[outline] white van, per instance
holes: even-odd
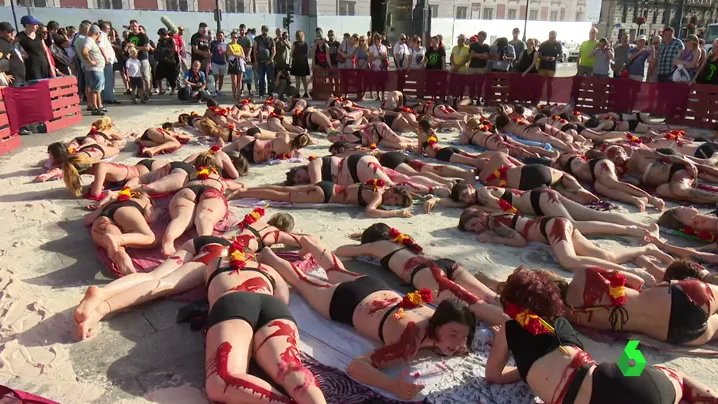
[[[711,50],[714,40],[718,38],[718,23],[712,23],[707,26],[704,35],[705,43],[704,47],[707,53]]]

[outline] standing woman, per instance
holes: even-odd
[[[690,75],[691,80],[695,77],[697,68],[699,67],[701,53],[698,47],[698,38],[694,35],[689,35],[685,42],[685,49],[677,55],[673,62],[674,66],[682,66],[687,70]]]
[[[658,52],[660,48],[661,42],[661,37],[655,34],[651,39],[651,45],[649,46],[650,54],[648,61],[648,69],[646,81],[656,83],[658,80]]]
[[[382,44],[382,38],[379,34],[375,34],[372,39],[373,39],[373,43],[369,49],[369,61],[371,66],[371,70],[378,71],[384,71],[388,69],[389,60],[388,55],[388,51],[386,46]]]
[[[171,89],[170,95],[174,95],[176,89],[177,81],[179,61],[174,40],[165,27],[158,30],[159,39],[157,45],[157,49],[155,52],[155,57],[157,61],[156,76],[155,78],[159,89],[159,95],[163,95],[165,92],[162,87],[162,80],[165,79]]]
[[[424,68],[425,60],[426,49],[422,45],[422,39],[418,36],[415,35],[412,39],[412,45],[410,50],[409,61],[409,69],[418,70]]]
[[[694,81],[701,84],[718,84],[718,39],[713,41],[713,47],[705,59],[696,76]]]
[[[430,47],[426,50],[425,55],[425,63],[424,65],[427,70],[444,70],[446,67],[446,54],[445,49],[441,47],[439,39],[437,36],[432,36],[430,42]]]
[[[318,36],[315,42],[313,53],[314,54],[313,65],[313,69],[316,69],[318,67],[325,69],[332,68],[330,54],[330,49],[328,45],[322,36]]]
[[[535,60],[536,62],[536,53],[537,47],[536,43],[536,39],[531,38],[526,41],[526,49],[522,53],[519,58],[517,65],[517,71],[522,73],[524,75],[529,74],[533,74],[537,73]]]
[[[28,56],[25,60],[26,80],[29,81],[49,78],[50,77],[56,78],[55,69],[50,66],[48,56],[48,52],[43,41],[41,33],[39,29],[40,22],[34,17],[28,15],[21,18],[21,23],[24,27],[24,31],[17,34],[16,39],[20,44]]]
[[[242,47],[238,42],[238,32],[231,32],[231,41],[227,46],[226,52],[228,64],[228,74],[230,75],[232,87],[232,96],[233,100],[238,100],[241,89],[241,83],[242,83],[245,60],[245,55]]]
[[[291,75],[295,77],[297,91],[301,94],[301,83],[304,88],[303,98],[308,98],[308,80],[307,78],[310,74],[310,69],[308,59],[308,53],[309,49],[307,44],[305,41],[305,34],[302,30],[298,30],[295,34],[296,41],[293,44],[291,50]]]

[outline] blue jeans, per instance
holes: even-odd
[[[267,93],[264,91],[268,88],[270,94],[274,92],[274,63],[265,64],[267,63],[257,63],[257,71],[254,73],[258,74],[258,79],[259,95],[263,96]]]
[[[101,96],[102,102],[112,102],[116,101],[114,91],[115,77],[113,68],[113,64],[106,64],[104,71],[104,80],[105,84]]]
[[[87,70],[85,73],[85,79],[86,85],[91,91],[96,92],[102,92],[105,86],[105,79],[103,71],[91,71]]]

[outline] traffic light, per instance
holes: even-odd
[[[288,9],[287,16],[283,18],[283,25],[284,29],[288,31],[290,27],[290,23],[291,25],[294,21],[294,20],[293,16]]]

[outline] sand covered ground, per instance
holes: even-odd
[[[205,403],[201,389],[203,378],[203,347],[201,334],[189,331],[189,327],[177,325],[174,320],[179,303],[170,301],[156,302],[114,317],[102,324],[100,334],[93,340],[77,343],[72,340],[72,311],[89,284],[102,284],[108,282],[107,273],[95,256],[95,250],[82,220],[88,201],[72,198],[61,182],[31,183],[32,179],[40,173],[39,164],[46,156],[46,145],[53,141],[83,135],[89,127],[90,117],[86,117],[84,123],[51,135],[34,135],[32,139],[24,138],[30,145],[0,159],[0,225],[4,228],[0,237],[0,379],[2,383],[65,403]],[[383,220],[388,224],[412,235],[428,254],[453,258],[474,271],[482,271],[497,279],[503,279],[518,265],[558,269],[546,246],[534,245],[522,249],[478,243],[475,236],[456,230],[460,209],[437,209],[431,214],[423,214],[422,206],[416,206],[413,218]],[[347,235],[362,230],[378,220],[365,218],[358,207],[328,210],[292,210],[298,232],[318,235],[331,249],[352,242]],[[146,127],[175,119],[178,113],[192,111],[189,107],[149,105],[118,107],[112,114],[121,132],[142,132]],[[718,388],[718,359],[683,357],[644,349],[649,364],[667,364]],[[243,181],[250,185],[279,183],[292,164],[283,163],[278,165],[253,167]],[[625,343],[597,343],[586,337],[584,341],[590,354],[599,361],[616,361]],[[207,146],[190,143],[174,155],[157,157],[168,160],[178,160],[190,154],[205,150]],[[604,248],[639,243],[625,237],[597,241]],[[319,144],[308,148],[304,154],[315,155],[327,154],[328,141],[318,137]],[[635,209],[622,207],[621,212],[637,216],[646,221],[657,219],[657,212],[637,213]],[[116,161],[134,164],[138,159],[124,152]],[[233,207],[242,216],[250,210]],[[447,140],[455,135],[443,135]]]

